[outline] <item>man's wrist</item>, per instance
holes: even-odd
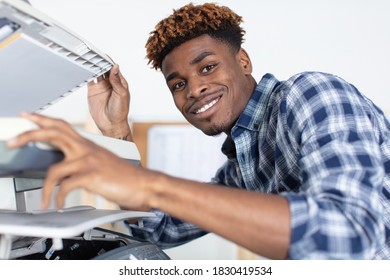
[[[102,127],[100,130],[103,135],[118,139],[123,140],[129,141],[133,141],[133,138],[131,130],[128,124],[124,125],[114,125],[108,128],[103,129]]]

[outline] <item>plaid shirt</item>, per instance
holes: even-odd
[[[212,183],[241,188],[250,191],[278,194],[284,196],[289,202],[291,217],[291,229],[289,259],[390,259],[390,124],[381,110],[365,97],[352,85],[333,75],[315,72],[307,72],[296,75],[282,83],[267,73],[260,81],[222,148],[227,157],[227,161],[218,171]],[[180,245],[207,233],[192,225],[156,211],[157,219],[145,219],[143,228],[131,226],[133,235],[156,243],[165,248]],[[268,213],[258,213],[259,218]]]

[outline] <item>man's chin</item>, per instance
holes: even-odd
[[[205,134],[209,136],[215,136],[219,135],[225,131],[227,130],[222,126],[220,125],[221,126],[214,125],[210,125],[210,126],[203,128],[201,128],[202,132]]]

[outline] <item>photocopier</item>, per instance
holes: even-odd
[[[19,149],[9,149],[5,146],[7,140],[25,131],[35,129],[35,124],[18,117],[20,111],[41,112],[49,106],[109,71],[114,64],[108,56],[66,27],[31,6],[27,1],[17,0],[0,0],[0,182],[0,259],[83,260],[116,259],[120,260],[145,259],[161,260],[170,258],[157,246],[118,231],[107,229],[103,226],[129,219],[153,218],[154,214],[150,212],[127,211],[119,209],[100,209],[87,205],[77,205],[59,209],[52,207],[46,210],[40,209],[40,194],[48,167],[64,159],[62,152],[45,143],[31,143]],[[79,134],[104,147],[133,164],[139,164],[140,157],[136,144],[129,142],[79,130]]]

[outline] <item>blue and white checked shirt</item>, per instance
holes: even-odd
[[[250,191],[279,194],[288,198],[291,214],[291,239],[289,251],[289,259],[390,259],[390,124],[381,110],[365,97],[352,85],[333,75],[315,72],[306,72],[294,76],[282,83],[270,74],[264,75],[252,95],[246,107],[233,128],[232,132],[223,145],[222,150],[227,156],[227,161],[218,171],[212,183],[241,188]],[[193,225],[156,211],[157,219],[145,219],[143,228],[130,225],[133,235],[158,244],[163,248],[173,247],[194,239],[207,233]],[[258,213],[259,218],[268,213]]]

